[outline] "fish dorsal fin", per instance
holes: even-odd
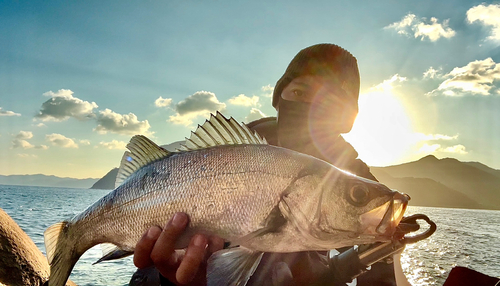
[[[125,146],[130,150],[125,152],[122,158],[120,166],[115,183],[115,188],[122,184],[123,182],[135,172],[144,166],[148,164],[166,157],[170,154],[170,152],[159,146],[143,135],[136,135],[131,138],[130,142]]]
[[[249,144],[268,144],[266,140],[257,133],[252,131],[244,124],[240,124],[232,117],[228,119],[219,112],[215,115],[211,114],[210,119],[205,121],[203,125],[198,125],[196,131],[192,132],[190,138],[186,139],[185,143],[181,145],[180,151],[189,151],[216,146],[226,145]]]

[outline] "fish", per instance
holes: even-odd
[[[132,137],[122,158],[116,181],[116,188],[70,220],[57,223],[47,228],[44,235],[47,256],[50,266],[49,286],[62,286],[69,277],[74,266],[84,252],[95,245],[102,244],[107,246],[100,261],[122,258],[133,253],[136,244],[146,230],[153,226],[161,227],[177,212],[186,212],[190,218],[189,226],[177,242],[176,249],[186,248],[194,234],[216,235],[224,239],[229,247],[212,254],[208,261],[207,285],[244,285],[257,267],[264,252],[280,252],[319,251],[360,244],[391,240],[396,227],[402,218],[409,199],[406,195],[391,190],[383,184],[356,176],[317,158],[291,150],[267,144],[266,140],[242,124],[217,112],[196,129],[178,150],[171,152],[159,146],[143,135],[136,135]]]

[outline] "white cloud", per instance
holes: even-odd
[[[433,144],[431,145],[425,142],[419,150],[420,152],[428,154],[436,152],[437,150],[441,148],[441,145],[439,144]]]
[[[469,9],[466,14],[468,23],[480,22],[483,25],[491,28],[491,34],[487,39],[494,40],[500,40],[500,5],[491,4],[487,6],[480,4],[482,5],[475,6]]]
[[[18,148],[23,149],[30,149],[36,147],[27,141],[23,139],[14,139],[12,142],[12,148],[14,149]]]
[[[272,97],[274,90],[274,86],[272,86],[269,84],[265,86],[260,87],[262,88],[261,89],[264,93],[263,95],[267,97]]]
[[[255,106],[258,104],[259,98],[260,97],[256,96],[249,97],[243,94],[239,94],[238,96],[230,98],[228,101],[228,102],[233,105],[244,106],[250,107],[248,106]]]
[[[127,114],[123,115],[116,113],[109,109],[105,109],[104,111],[99,111],[99,114],[97,116],[97,120],[98,126],[94,130],[101,134],[105,134],[109,132],[118,134],[129,135],[144,134],[148,136],[150,127],[149,120],[139,121],[136,115],[132,113]]]
[[[39,123],[34,126],[38,127],[45,127],[47,126],[43,123]]]
[[[210,114],[219,111],[223,112],[226,108],[226,104],[219,102],[219,101],[214,93],[206,91],[198,91],[181,101],[175,105],[175,109],[177,114],[170,116],[168,121],[174,124],[189,126],[193,125],[193,120],[199,117],[203,117],[208,118]]]
[[[454,146],[448,147],[443,149],[443,152],[451,153],[464,154],[468,154],[468,152],[466,150],[465,146],[461,145],[456,145]]]
[[[52,144],[52,145],[64,148],[78,148],[78,146],[73,139],[65,137],[64,135],[54,133],[52,134],[46,135],[46,140]]]
[[[260,119],[261,118],[266,117],[266,116],[263,112],[258,109],[254,108],[252,108],[249,114],[246,116],[245,121],[246,122],[248,123],[249,122]]]
[[[435,95],[442,94],[448,96],[461,96],[465,94],[470,94],[489,95],[491,94],[490,90],[494,88],[493,82],[500,79],[500,64],[495,63],[491,58],[486,58],[488,59],[473,61],[463,67],[456,67],[449,73],[445,75],[447,79],[441,83],[437,89],[428,93],[428,95]]]
[[[458,135],[453,136],[438,134],[425,134],[417,133],[418,138],[421,140],[422,145],[419,150],[420,152],[428,154],[441,152],[442,153],[466,154],[468,153],[465,146],[460,144],[453,145],[448,143],[451,141],[454,141],[458,139]]]
[[[198,91],[188,97],[180,102],[175,106],[175,110],[181,115],[192,113],[201,112],[212,112],[223,109],[227,106],[223,103],[219,102],[219,101],[214,93],[206,91]]]
[[[46,92],[43,95],[51,97],[50,99],[43,103],[38,114],[34,117],[44,121],[63,121],[71,117],[81,120],[92,118],[96,115],[92,111],[99,106],[94,102],[84,101],[73,96],[73,91],[65,89],[61,89],[55,93],[51,91]]]
[[[453,140],[458,139],[458,135],[452,136],[445,135],[439,134],[427,134],[417,133],[417,136],[419,136],[420,140],[444,140],[448,141],[449,140]]]
[[[20,131],[17,135],[13,136],[16,138],[12,141],[12,149],[20,148],[23,149],[30,149],[32,148],[44,150],[48,149],[48,146],[44,145],[34,145],[31,143],[26,140],[28,140],[33,138],[33,133],[30,131]]]
[[[172,103],[172,99],[170,98],[163,98],[160,96],[159,98],[155,100],[155,106],[158,107],[167,107]]]
[[[414,14],[408,14],[400,21],[392,24],[388,26],[384,27],[384,29],[392,29],[396,30],[398,34],[409,35],[408,31],[407,30],[412,27],[416,17]]]
[[[91,144],[89,140],[83,139],[84,140],[79,140],[79,143],[82,145],[87,145],[87,146]]]
[[[126,150],[126,147],[127,143],[122,141],[113,140],[110,142],[100,142],[98,146],[95,147],[98,147],[108,149]]]
[[[31,131],[21,131],[14,137],[17,139],[29,139],[33,138],[33,135]]]
[[[384,27],[384,29],[391,29],[395,30],[399,34],[410,36],[412,35],[416,38],[420,37],[422,41],[427,37],[430,41],[434,42],[442,38],[450,38],[456,35],[454,30],[448,27],[449,23],[449,20],[445,20],[441,23],[439,23],[437,18],[431,17],[429,21],[424,17],[420,18],[415,15],[411,13],[407,15],[400,21]]]
[[[442,73],[441,75],[442,70],[441,68],[437,70],[435,69],[431,66],[428,70],[423,73],[423,78],[429,78],[431,79],[443,77]]]
[[[0,107],[0,116],[21,116],[21,114],[20,113],[16,113],[12,111],[2,110],[2,107]]]
[[[35,149],[47,150],[49,147],[46,145],[38,145],[34,147],[36,148]]]
[[[397,74],[394,74],[390,79],[386,80],[385,80],[381,83],[371,88],[371,90],[381,90],[385,91],[392,90],[396,85],[396,83],[398,83],[406,81],[407,79],[406,77],[402,77]]]

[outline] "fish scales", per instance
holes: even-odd
[[[193,232],[199,231],[219,235],[229,240],[247,234],[260,228],[272,209],[278,204],[281,194],[304,166],[298,159],[292,160],[286,149],[279,149],[264,145],[240,145],[215,147],[196,151],[179,153],[145,167],[132,176],[124,184],[96,203],[80,216],[75,217],[71,222],[80,223],[82,228],[89,228],[84,237],[93,245],[109,239],[126,249],[133,249],[144,230],[154,225],[162,227],[173,214],[180,211],[189,213],[191,221],[190,226]],[[92,237],[99,237],[98,241],[90,241]]]

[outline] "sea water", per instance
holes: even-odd
[[[426,215],[438,225],[437,231],[429,238],[414,244],[407,245],[401,257],[402,266],[409,281],[414,285],[442,285],[451,269],[455,266],[465,266],[491,276],[500,276],[500,211],[455,209],[422,207],[408,207],[407,215],[419,213]],[[32,239],[40,250],[45,254],[43,239],[43,233],[47,227],[57,222],[71,218],[82,211],[88,206],[109,192],[105,190],[75,189],[19,186],[0,186],[0,207],[11,216]],[[80,259],[73,270],[70,278],[79,285],[128,285],[131,276],[136,270],[131,257],[120,260],[91,265],[103,255],[99,247],[94,247],[86,252]]]

